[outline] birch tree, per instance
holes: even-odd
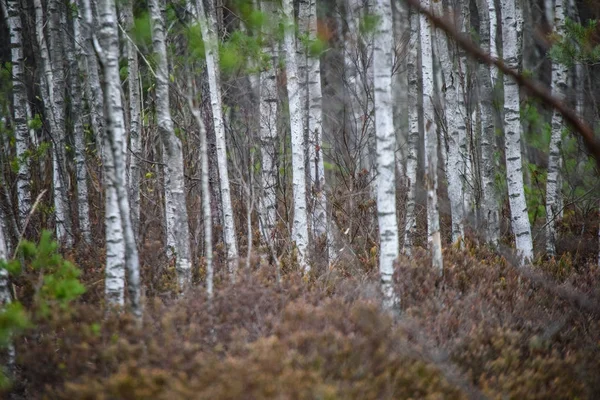
[[[408,112],[409,129],[408,136],[408,146],[406,168],[408,191],[406,203],[406,216],[404,234],[404,253],[411,255],[411,250],[414,243],[414,236],[416,232],[417,224],[415,209],[417,190],[417,176],[419,145],[419,83],[418,60],[419,47],[420,43],[419,36],[419,14],[416,10],[411,10],[410,19],[410,37],[407,64],[408,94],[409,107]]]
[[[533,256],[533,248],[530,225],[524,191],[523,172],[521,149],[521,129],[519,88],[517,84],[511,77],[504,75],[504,117],[506,170],[512,229],[515,238],[516,248],[523,260],[530,260]],[[522,22],[517,7],[516,0],[501,0],[503,22],[502,26],[503,44],[503,57],[507,66],[515,70],[519,68],[520,60],[520,37],[522,30]]]
[[[62,63],[63,57],[60,30],[60,1],[53,0],[48,3],[48,22],[51,47],[48,45],[44,31],[44,13],[41,0],[34,0],[36,27],[36,36],[40,53],[40,60],[43,72],[41,85],[42,95],[50,132],[53,140],[52,152],[54,196],[54,205],[57,239],[67,247],[71,247],[72,241],[68,207],[67,190],[65,182],[64,167],[65,133],[64,72]]]
[[[261,150],[261,167],[262,189],[259,202],[259,221],[265,242],[269,242],[275,226],[277,206],[276,190],[277,176],[276,156],[277,152],[277,113],[278,109],[277,86],[277,68],[278,60],[273,41],[270,37],[263,37],[264,51],[268,58],[268,62],[261,70],[259,78],[259,123]],[[267,16],[269,21],[277,20],[277,9],[273,1],[261,1],[261,9]],[[272,33],[269,28],[266,34]]]
[[[464,154],[461,154],[461,145],[466,137],[464,118],[465,113],[464,102],[460,103],[458,99],[462,94],[458,84],[460,80],[459,72],[455,72],[448,44],[448,39],[443,31],[435,28],[436,48],[444,80],[444,102],[442,111],[445,115],[448,145],[447,143],[448,153],[446,163],[446,171],[448,182],[448,194],[451,210],[451,223],[452,241],[457,243],[464,234],[464,199],[463,184],[461,175],[465,170]],[[442,16],[444,12],[442,2],[435,2],[433,7],[436,15]]]
[[[237,268],[238,251],[231,196],[227,158],[227,153],[221,89],[221,81],[220,77],[216,13],[212,0],[208,0],[208,7],[205,11],[202,0],[197,0],[198,17],[204,43],[211,105],[213,116],[213,126],[216,138],[217,161],[219,177],[223,223],[223,232],[227,253],[229,273],[233,274]]]
[[[205,250],[206,272],[206,288],[208,297],[212,299],[213,293],[213,289],[214,269],[212,261],[213,257],[212,242],[212,221],[210,200],[211,200],[209,184],[209,173],[207,143],[207,132],[199,110],[194,106],[191,98],[188,98],[188,105],[199,128],[200,144],[201,172],[201,185],[202,207],[204,226],[204,240]]]
[[[423,120],[425,136],[426,162],[425,180],[427,187],[427,203],[429,242],[431,246],[433,268],[441,274],[443,270],[443,265],[437,191],[438,180],[437,171],[438,150],[437,133],[434,111],[434,85],[432,40],[433,30],[431,22],[425,15],[421,14],[420,19],[420,48],[422,64],[422,73],[423,87],[422,91],[423,101]],[[422,8],[430,9],[430,0],[421,0]]]
[[[561,155],[560,151],[562,139],[562,133],[564,125],[561,114],[554,109],[552,117],[551,135],[547,174],[546,203],[546,249],[548,256],[555,256],[556,226],[556,220],[560,213],[562,192],[560,185],[560,181]],[[552,65],[552,80],[551,84],[552,94],[559,99],[564,99],[567,86],[568,69],[566,65],[555,61]],[[565,5],[563,0],[554,0],[554,34],[559,35],[564,35],[565,13]]]
[[[17,201],[19,212],[18,220],[22,228],[25,219],[29,213],[32,204],[30,183],[31,179],[27,154],[29,135],[27,112],[28,106],[27,89],[25,84],[22,24],[20,13],[21,8],[19,0],[7,0],[3,7],[9,30],[11,54],[12,82],[14,132],[16,148],[16,157],[18,161],[18,167],[16,187],[17,191]]]
[[[128,63],[128,81],[129,115],[129,143],[128,186],[131,211],[131,217],[135,236],[139,236],[140,218],[140,179],[141,173],[140,163],[142,142],[141,141],[141,133],[142,127],[141,123],[140,84],[139,69],[137,51],[134,44],[131,39],[134,26],[132,5],[132,1],[128,0],[121,3],[120,11],[121,15],[123,28],[128,36],[125,41],[125,45]]]
[[[314,238],[323,238],[326,243],[325,253],[329,254],[329,242],[327,238],[327,198],[325,190],[325,176],[322,143],[323,130],[322,125],[322,103],[320,54],[312,54],[309,50],[308,55],[308,80],[307,84],[308,94],[308,158],[310,182],[310,189],[312,225]],[[313,42],[319,40],[317,36],[317,5],[316,0],[309,0],[308,31],[308,41]]]
[[[393,307],[397,301],[393,287],[393,281],[394,263],[399,254],[398,231],[396,209],[396,164],[395,160],[396,140],[393,119],[393,100],[392,89],[393,47],[392,9],[390,0],[376,0],[374,7],[374,12],[378,19],[378,27],[375,33],[373,50],[375,125],[377,157],[377,205],[380,245],[379,268],[385,307],[389,308]]]
[[[180,291],[185,291],[191,282],[190,242],[186,198],[182,146],[181,140],[175,135],[170,109],[169,92],[169,79],[165,28],[163,15],[165,7],[161,0],[150,0],[148,4],[151,21],[153,46],[157,59],[155,71],[156,75],[156,108],[159,132],[161,137],[164,150],[164,161],[167,170],[165,174],[165,195],[167,243],[168,249],[173,252]]]
[[[309,272],[310,267],[306,260],[308,244],[308,228],[306,204],[306,190],[304,130],[302,115],[301,92],[299,78],[298,63],[295,45],[293,0],[283,0],[283,17],[285,26],[284,41],[285,65],[286,69],[289,112],[292,158],[292,178],[294,213],[292,231],[292,240],[297,247],[298,261],[299,266],[305,273]]]
[[[481,182],[482,194],[481,211],[482,219],[485,225],[485,236],[487,241],[495,246],[498,242],[500,233],[498,205],[496,196],[495,181],[495,121],[494,117],[492,67],[480,61],[477,71],[478,95],[480,100],[481,148]],[[491,27],[489,8],[494,6],[488,5],[493,0],[477,0],[479,23],[480,46],[484,52],[490,52],[490,25]]]
[[[69,63],[71,72],[70,77],[70,85],[73,126],[73,132],[75,148],[75,163],[77,187],[77,198],[79,229],[82,238],[85,243],[91,244],[91,233],[87,179],[87,174],[85,154],[86,150],[85,137],[85,133],[83,127],[83,97],[82,92],[81,77],[85,72],[86,68],[85,49],[84,50],[85,42],[84,38],[81,34],[81,17],[75,1],[70,0],[69,5],[72,13],[73,35],[73,39],[64,33],[65,42],[68,46],[67,53],[67,59]]]
[[[138,318],[142,316],[139,258],[131,220],[126,182],[125,148],[125,132],[123,108],[121,96],[121,85],[119,71],[119,44],[117,16],[115,0],[98,0],[98,13],[100,45],[95,39],[95,49],[101,63],[104,79],[103,96],[106,120],[105,143],[108,143],[107,156],[108,161],[112,158],[113,167],[105,166],[104,172],[116,192],[117,207],[122,229],[122,235],[121,239],[124,243],[124,249],[125,269],[127,277],[129,301],[133,312]],[[91,26],[91,8],[88,0],[84,0],[86,4],[86,18],[88,26]],[[109,206],[114,207],[114,203]]]

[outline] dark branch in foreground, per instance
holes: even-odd
[[[485,52],[468,37],[457,31],[453,23],[446,19],[435,16],[431,11],[421,6],[419,0],[405,0],[409,5],[429,18],[436,27],[442,30],[458,44],[462,48],[480,61],[490,65],[495,65],[503,74],[511,76],[520,86],[526,88],[533,96],[538,98],[551,107],[559,111],[565,120],[582,138],[587,148],[596,161],[599,168],[600,166],[600,145],[595,138],[594,133],[590,126],[581,120],[574,111],[567,106],[559,99],[553,96],[549,90],[538,82],[526,77],[505,65],[502,59],[495,59]]]

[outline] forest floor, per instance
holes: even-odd
[[[350,273],[335,267],[315,277],[306,278],[293,271],[284,271],[279,280],[274,266],[242,268],[235,283],[219,282],[210,302],[201,287],[179,298],[147,289],[143,323],[139,324],[129,313],[106,313],[103,304],[102,259],[74,254],[82,270],[87,293],[71,307],[42,318],[16,342],[17,361],[11,398],[86,399],[444,399],[480,398],[505,399],[599,399],[600,391],[600,271],[594,266],[575,267],[566,259],[544,262],[531,269],[519,269],[484,247],[469,243],[464,250],[449,248],[444,250],[445,270],[443,277],[436,276],[424,251],[398,261],[395,285],[401,300],[401,311],[393,315],[381,309],[377,272]]]

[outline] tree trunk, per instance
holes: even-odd
[[[128,63],[128,83],[129,105],[129,119],[130,123],[129,136],[129,157],[128,174],[129,178],[128,185],[129,195],[131,210],[131,218],[135,236],[138,241],[140,221],[140,194],[141,172],[140,161],[142,148],[141,135],[142,128],[141,121],[141,111],[139,74],[138,57],[136,49],[131,39],[134,26],[132,6],[132,0],[126,0],[121,6],[120,11],[124,30],[130,35],[125,41]]]
[[[517,251],[524,260],[531,260],[533,256],[533,248],[530,225],[524,192],[523,173],[521,150],[521,131],[519,87],[512,77],[504,75],[504,115],[506,170],[511,217],[511,225],[515,239]],[[518,69],[520,56],[520,38],[522,20],[519,15],[515,0],[502,0],[502,11],[503,57],[508,67],[514,69]]]
[[[85,38],[81,32],[81,16],[74,0],[70,0],[70,9],[77,10],[73,15],[73,33],[74,39],[65,36],[65,40],[72,40],[72,46],[70,43],[67,55],[70,64],[71,72],[70,77],[71,101],[75,147],[75,159],[77,190],[78,220],[81,238],[86,244],[91,244],[91,232],[87,181],[85,132],[84,132],[82,119],[83,107],[83,97],[80,77],[86,73],[85,44]]]
[[[307,59],[308,82],[307,80],[308,102],[308,157],[311,207],[313,238],[325,241],[325,254],[327,259],[329,252],[329,242],[327,236],[327,199],[325,189],[325,177],[322,146],[322,103],[320,54],[314,55],[309,53]],[[318,40],[317,33],[317,7],[316,0],[309,0],[308,25],[308,39],[312,42]]]
[[[59,28],[60,8],[56,0],[51,1],[48,6],[48,22],[50,34],[51,51],[49,49],[44,32],[44,15],[41,0],[34,0],[36,23],[36,34],[39,48],[43,74],[41,85],[42,89],[42,95],[50,132],[53,140],[53,168],[54,202],[57,240],[68,248],[72,245],[72,240],[69,217],[67,193],[65,178],[64,152],[65,148],[64,86],[64,74],[62,62],[63,58],[61,43],[60,26]]]
[[[562,140],[562,133],[564,126],[563,120],[561,114],[555,109],[552,118],[552,128],[550,144],[547,174],[546,207],[546,246],[547,256],[555,256],[556,227],[556,221],[561,211],[561,206],[562,189],[560,186],[560,170],[562,162],[560,151]],[[552,94],[556,97],[564,100],[566,94],[567,84],[568,68],[564,65],[557,62],[553,62],[552,67],[552,80],[551,84]],[[564,35],[565,12],[563,0],[554,0],[554,31],[556,35]]]
[[[448,45],[448,39],[443,31],[435,29],[437,55],[441,65],[441,71],[443,75],[445,91],[443,90],[445,100],[441,112],[445,113],[447,127],[448,153],[446,163],[446,171],[448,183],[448,194],[451,210],[451,223],[452,241],[456,243],[464,236],[464,200],[463,184],[461,175],[465,169],[464,154],[461,154],[461,142],[466,136],[464,120],[464,113],[467,108],[460,107],[458,98],[462,95],[458,83],[460,79],[459,72],[454,71],[452,60]],[[441,2],[435,2],[433,7],[437,16],[444,16],[444,10]]]
[[[393,46],[392,11],[390,0],[376,0],[374,11],[379,18],[379,23],[374,38],[374,44],[373,49],[375,125],[377,156],[377,204],[380,245],[379,269],[385,308],[392,308],[397,302],[393,287],[393,281],[394,263],[399,254],[398,231],[396,209],[396,165],[395,160],[396,140],[393,119],[392,74],[393,62]]]
[[[94,39],[96,51],[99,56],[103,71],[104,81],[103,91],[106,121],[106,132],[105,136],[110,148],[106,150],[108,160],[111,156],[115,168],[105,168],[104,172],[114,188],[120,216],[124,249],[125,269],[127,277],[129,300],[132,311],[139,319],[142,315],[141,292],[139,258],[131,221],[129,202],[126,184],[125,145],[125,134],[124,117],[121,96],[121,85],[119,71],[119,42],[117,26],[117,16],[115,0],[98,0],[99,30],[102,46]],[[87,3],[86,12],[86,20],[91,27],[91,8],[87,0],[83,0]]]
[[[164,5],[161,0],[150,0],[149,7],[152,27],[153,47],[157,56],[156,73],[156,107],[158,123],[158,127],[164,148],[164,161],[167,170],[165,176],[165,195],[167,247],[173,253],[180,291],[186,291],[191,282],[190,242],[186,198],[182,146],[181,140],[175,135],[171,117],[169,95],[169,78],[166,45],[166,36],[163,17]]]
[[[419,82],[418,61],[419,47],[420,43],[419,36],[419,14],[416,10],[411,10],[410,23],[410,38],[407,64],[409,110],[409,127],[408,140],[407,165],[406,170],[408,190],[406,206],[406,216],[404,237],[404,252],[410,256],[414,243],[417,226],[417,221],[415,213],[415,208],[417,192],[417,175],[419,148]]]
[[[433,267],[441,274],[443,271],[442,251],[437,192],[438,179],[437,175],[438,145],[436,123],[434,112],[434,88],[433,65],[432,36],[433,31],[431,21],[424,15],[420,15],[420,45],[422,65],[423,93],[423,118],[425,137],[426,161],[426,168],[425,179],[427,187],[427,201],[429,242],[431,245],[432,259]],[[430,9],[430,0],[421,0],[422,7]]]
[[[487,241],[494,245],[498,244],[500,232],[498,204],[496,194],[495,175],[496,171],[495,164],[495,128],[494,107],[493,103],[494,91],[491,73],[492,67],[482,62],[478,66],[477,76],[480,104],[481,142],[481,181],[482,195],[481,214],[482,220],[485,225],[485,236]],[[484,52],[490,52],[490,28],[489,9],[493,7],[493,0],[478,0],[478,7],[480,31],[480,46]]]
[[[305,273],[309,272],[310,267],[306,260],[308,244],[308,231],[306,201],[306,191],[304,126],[302,116],[301,92],[299,78],[298,63],[295,45],[295,36],[293,27],[294,15],[293,0],[283,0],[283,17],[285,26],[284,41],[284,52],[286,56],[286,68],[289,111],[292,158],[292,172],[294,215],[292,231],[292,240],[297,247],[298,263],[300,267]]]
[[[7,12],[5,16],[9,29],[11,53],[13,108],[14,135],[16,146],[16,157],[18,161],[17,183],[16,181],[18,208],[19,212],[18,219],[22,230],[24,221],[28,215],[32,206],[31,197],[29,160],[26,154],[28,148],[29,134],[27,113],[28,105],[28,101],[24,67],[23,41],[22,34],[22,23],[20,15],[20,0],[8,0],[6,6],[2,8]]]
[[[215,10],[211,0],[208,1],[209,7],[205,11],[202,0],[197,0],[198,13],[205,45],[205,52],[213,120],[213,125],[216,138],[216,146],[223,220],[223,229],[224,241],[227,249],[228,267],[230,274],[234,274],[237,268],[238,253],[237,242],[231,198],[231,194],[228,170],[225,131],[223,116],[218,47],[217,24]]]
[[[262,190],[259,203],[259,220],[265,243],[272,242],[276,218],[277,206],[276,188],[277,182],[277,167],[276,163],[277,151],[277,113],[278,109],[277,86],[277,54],[272,42],[265,45],[265,52],[269,57],[268,67],[261,69],[259,91],[260,95],[259,108],[260,119],[259,123],[261,147],[261,164]],[[271,19],[277,19],[276,6],[270,1],[262,1],[261,6],[262,11]]]

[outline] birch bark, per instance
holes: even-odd
[[[61,37],[59,28],[60,8],[56,0],[50,1],[48,5],[48,20],[51,48],[47,43],[44,31],[44,14],[41,0],[34,0],[34,4],[36,24],[36,36],[40,52],[40,60],[42,65],[43,73],[41,85],[42,89],[42,97],[47,116],[50,133],[53,139],[53,169],[54,201],[57,241],[69,248],[72,244],[72,240],[69,219],[67,193],[64,177],[65,124],[64,113],[64,74],[62,62],[63,58],[61,43]]]
[[[106,140],[110,148],[105,152],[110,153],[115,168],[106,168],[104,172],[115,188],[118,211],[120,216],[124,249],[125,269],[127,277],[129,301],[133,313],[140,319],[142,315],[141,292],[139,258],[131,221],[126,182],[125,147],[125,133],[124,118],[121,94],[121,85],[119,71],[119,44],[117,14],[115,0],[98,0],[99,34],[103,46],[96,45],[96,51],[99,56],[103,71],[104,85],[103,91],[106,120]],[[91,8],[87,6],[86,17],[89,26],[91,26]]]
[[[533,248],[530,225],[524,192],[523,171],[521,149],[521,132],[519,88],[516,82],[508,76],[504,76],[504,114],[506,167],[508,191],[511,215],[511,225],[515,238],[516,248],[523,260],[530,260],[533,256]],[[503,57],[507,66],[513,69],[518,69],[520,62],[520,40],[522,20],[515,0],[501,0],[503,22],[502,26],[503,44]]]
[[[131,216],[134,233],[138,240],[140,221],[140,161],[142,148],[141,137],[142,126],[141,123],[141,114],[139,72],[138,58],[136,48],[130,39],[125,39],[125,45],[127,54],[128,68],[129,122],[130,120],[129,138],[129,157],[128,174],[129,178],[128,183],[129,196],[131,209]],[[134,26],[132,4],[129,0],[122,3],[120,10],[123,23],[123,28],[131,38]]]
[[[167,244],[168,249],[174,253],[178,282],[180,291],[186,291],[191,282],[190,241],[186,200],[182,145],[181,141],[175,134],[171,117],[169,95],[169,79],[165,28],[163,15],[165,6],[161,0],[151,0],[148,2],[151,21],[153,46],[157,59],[155,71],[156,75],[156,102],[158,127],[164,148],[164,160],[167,170],[165,177],[165,204],[166,210]]]
[[[486,240],[495,246],[498,242],[500,233],[498,205],[496,196],[495,179],[495,124],[493,98],[493,85],[491,71],[493,67],[481,62],[478,67],[477,77],[480,103],[481,145],[481,158],[482,218],[485,225]],[[477,4],[480,24],[480,46],[484,52],[490,52],[490,28],[489,9],[494,0],[478,0]]]
[[[217,159],[223,219],[223,233],[227,252],[229,272],[233,275],[237,267],[238,251],[231,197],[227,158],[227,154],[223,114],[219,63],[217,27],[216,13],[212,0],[207,1],[209,6],[205,11],[202,0],[197,0],[196,4],[198,11],[199,21],[205,46],[205,53],[211,104],[213,116],[213,124],[216,140]]]
[[[410,33],[408,57],[407,64],[408,94],[408,98],[410,106],[408,112],[409,124],[407,162],[406,170],[408,190],[406,208],[406,215],[404,235],[404,252],[410,256],[414,242],[414,235],[416,234],[417,224],[415,209],[417,190],[417,176],[419,145],[419,83],[418,60],[420,42],[419,35],[419,13],[411,9],[410,20]]]
[[[562,140],[562,132],[564,125],[561,115],[558,111],[554,110],[552,118],[552,125],[547,174],[546,203],[546,249],[547,253],[550,257],[555,255],[556,227],[556,220],[560,213],[562,207],[560,207],[562,194],[560,184],[561,155],[560,151]],[[567,85],[568,69],[565,65],[557,62],[553,62],[552,67],[552,76],[551,89],[554,96],[560,99],[564,99],[566,94]],[[554,33],[558,35],[564,35],[565,13],[565,6],[563,0],[554,0]]]
[[[212,226],[211,205],[210,203],[211,197],[209,185],[209,179],[207,141],[207,132],[199,109],[195,108],[190,97],[187,102],[199,128],[200,142],[201,174],[202,210],[203,210],[204,230],[205,259],[206,261],[206,288],[208,297],[212,299],[213,293],[214,268],[212,261],[213,257],[212,242]]]
[[[25,85],[24,62],[22,30],[22,23],[20,13],[21,8],[19,0],[8,0],[3,8],[9,29],[11,53],[13,108],[14,133],[16,148],[16,155],[18,162],[17,183],[16,181],[18,209],[19,211],[18,219],[22,229],[25,218],[28,216],[32,204],[31,199],[30,177],[29,161],[26,154],[28,148],[29,134],[27,112],[28,107],[27,90]]]
[[[292,232],[292,239],[297,248],[299,266],[305,273],[309,273],[310,267],[306,259],[308,244],[308,229],[306,203],[306,191],[304,125],[302,116],[301,92],[299,79],[298,64],[295,45],[293,0],[283,0],[283,15],[285,27],[284,40],[284,52],[286,56],[286,68],[290,126],[292,158],[292,174],[294,213]]]
[[[261,70],[259,90],[260,96],[259,112],[260,118],[259,123],[261,146],[261,163],[262,191],[259,204],[259,222],[262,226],[261,231],[266,235],[264,239],[265,243],[271,242],[276,219],[277,203],[276,195],[277,175],[276,157],[277,151],[277,113],[278,109],[277,102],[277,54],[272,41],[265,38],[264,50],[269,58],[267,65]],[[277,20],[277,13],[275,5],[270,1],[262,1],[261,6],[262,11],[267,15],[269,20]]]
[[[307,87],[308,91],[308,155],[311,208],[313,237],[325,240],[326,246],[325,251],[328,258],[329,252],[329,241],[327,237],[327,198],[325,190],[325,176],[322,146],[322,137],[323,133],[322,124],[322,100],[320,55],[310,54],[309,52],[307,65],[308,75]],[[317,36],[317,5],[316,0],[309,0],[308,27],[308,39],[312,42],[319,40]]]
[[[443,31],[435,29],[437,55],[440,62],[445,86],[443,111],[446,117],[447,127],[448,153],[446,163],[446,171],[448,182],[448,194],[451,210],[451,223],[452,241],[456,243],[464,236],[464,213],[465,196],[463,190],[462,173],[465,169],[464,156],[461,141],[465,139],[466,135],[463,112],[467,110],[459,106],[459,98],[462,94],[458,84],[461,78],[454,68],[448,45],[448,39]],[[436,15],[442,17],[444,13],[442,2],[435,2],[433,7]]]
[[[85,243],[91,244],[91,234],[87,180],[87,175],[85,155],[85,133],[83,127],[82,117],[83,109],[83,101],[81,81],[81,77],[85,72],[86,68],[85,63],[85,40],[81,33],[81,16],[79,11],[76,6],[76,1],[70,0],[68,5],[72,11],[73,35],[72,39],[65,35],[65,43],[69,43],[67,58],[69,62],[71,71],[70,80],[72,116],[73,120],[73,130],[75,149],[75,159],[77,190],[77,198],[79,229],[81,237]],[[72,41],[72,46],[68,41]]]
[[[438,180],[437,173],[438,148],[437,133],[434,111],[434,87],[433,64],[432,37],[433,31],[431,21],[424,15],[420,15],[420,48],[422,64],[423,95],[423,118],[425,137],[426,161],[426,166],[425,179],[427,187],[427,200],[429,241],[431,245],[432,259],[433,267],[441,274],[443,271],[443,265],[437,191]],[[421,6],[428,9],[431,7],[430,0],[421,0]]]
[[[393,287],[393,281],[394,263],[399,254],[398,231],[396,209],[396,165],[395,160],[396,140],[393,119],[393,103],[392,90],[393,46],[392,9],[390,0],[376,0],[374,10],[378,18],[378,27],[374,37],[373,55],[374,77],[374,96],[377,163],[377,204],[380,245],[379,269],[385,308],[392,308],[397,302]]]

